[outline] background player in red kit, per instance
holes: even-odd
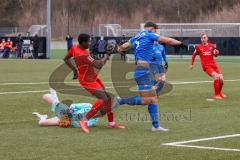
[[[224,84],[223,80],[223,76],[214,59],[215,56],[216,58],[219,54],[219,52],[213,44],[209,43],[207,34],[202,34],[201,36],[201,40],[202,44],[201,44],[196,47],[194,52],[192,56],[192,61],[190,66],[190,70],[194,68],[194,62],[197,54],[198,56],[199,54],[203,71],[213,78],[214,82],[214,88],[215,94],[214,98],[217,99],[227,98],[225,97],[227,96],[222,93],[223,84]]]
[[[105,107],[108,119],[108,123],[107,128],[125,128],[122,126],[120,126],[114,122],[114,116],[112,111],[111,110],[111,105],[112,103],[110,95],[106,92],[105,87],[101,80],[99,78],[95,70],[96,69],[101,69],[108,59],[109,57],[106,53],[104,56],[101,60],[95,60],[90,54],[87,50],[89,48],[90,36],[87,34],[80,34],[78,38],[79,45],[73,45],[64,59],[65,63],[74,71],[75,69],[74,65],[68,60],[73,57],[78,69],[78,79],[80,83],[84,88],[98,99],[93,105],[92,109],[85,116],[83,121],[79,121],[79,124],[84,132],[87,133],[89,132],[87,125],[87,120],[88,120],[94,117],[99,111]]]

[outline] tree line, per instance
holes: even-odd
[[[139,24],[148,20],[153,20],[159,22],[197,22],[206,21],[206,17],[210,16],[225,10],[231,10],[240,3],[239,0],[165,0],[52,0],[52,25],[53,37],[58,38],[63,38],[67,33],[69,24],[70,33],[85,32],[91,33],[93,27],[95,27],[102,23],[116,23],[126,27],[133,28],[139,27]],[[46,18],[46,0],[0,0],[0,26],[15,26],[28,27],[34,24],[45,24]]]

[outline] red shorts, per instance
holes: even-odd
[[[215,71],[217,74],[221,74],[221,72],[217,65],[213,65],[215,66],[210,66],[206,67],[203,69],[205,73],[206,72],[210,77]]]
[[[102,81],[98,78],[96,80],[91,82],[81,81],[79,79],[79,82],[85,89],[91,93],[92,93],[97,90],[100,89],[105,90],[105,87]]]

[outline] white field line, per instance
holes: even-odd
[[[174,145],[177,147],[194,148],[201,149],[214,150],[227,151],[231,151],[240,152],[240,149],[225,148],[210,147],[201,146],[189,145]]]
[[[0,83],[0,86],[9,85],[45,85],[51,83],[49,82],[14,82],[8,83],[2,82],[4,83]],[[64,82],[66,84],[79,84],[79,82]],[[64,83],[62,82],[50,82],[54,84],[59,84]],[[103,82],[106,83],[113,83],[111,82]],[[123,82],[116,82],[119,83],[125,83]]]
[[[34,93],[42,93],[50,91],[48,90],[31,90],[29,91],[18,91],[14,92],[16,91],[10,92],[0,92],[0,95],[17,94],[21,94]],[[177,83],[176,81],[172,83],[171,82],[169,83],[176,85],[193,84],[210,83],[212,83],[212,81],[198,81],[182,82],[178,81]],[[29,85],[33,84],[37,84],[41,83],[40,84],[44,83],[48,84],[48,82],[39,82],[37,83],[8,83],[7,85],[17,85],[24,84],[24,85],[31,84]],[[124,88],[129,87],[129,85],[126,85],[122,86],[117,86],[113,87],[115,86],[106,87],[107,89],[120,88]],[[232,80],[223,80],[226,82],[235,82],[240,81],[240,79],[236,79]],[[62,90],[79,90],[79,88],[75,89],[59,89]],[[103,82],[107,84],[112,84],[112,82]],[[130,82],[120,82],[119,83],[123,83],[127,84]],[[76,82],[68,82],[71,83],[78,83]],[[55,83],[59,83],[61,82],[57,82]],[[67,81],[66,83],[68,83]],[[119,82],[117,82],[115,82],[117,83]],[[1,86],[1,82],[0,84]],[[3,83],[2,84],[3,86]]]
[[[21,94],[34,93],[40,93],[49,92],[49,88],[48,90],[44,90],[30,91],[23,91],[9,92],[0,92],[0,95],[4,95],[15,94]]]
[[[185,84],[196,84],[207,83],[211,83],[214,81],[195,81],[183,82],[179,81],[175,82],[174,81],[170,81],[170,84],[178,85]],[[235,79],[231,80],[224,80],[224,82],[235,82],[240,81],[240,79]]]
[[[40,93],[49,92],[49,88],[48,90],[41,90],[27,91],[23,91],[9,92],[0,92],[0,95],[16,94],[20,94],[35,93]],[[60,91],[73,90],[84,90],[84,88],[77,88],[75,89],[59,89],[56,91]],[[108,89],[119,88],[125,88],[130,86],[118,86],[116,87],[104,87]]]
[[[0,86],[15,85],[42,85],[49,84],[49,82],[14,82],[6,83],[8,82],[3,82],[1,83],[0,81]],[[210,83],[214,81],[169,81],[169,83],[178,85],[183,84],[193,84],[206,83]],[[226,82],[231,82],[240,81],[240,79],[235,79],[231,80],[223,80]],[[125,82],[119,81],[121,82],[114,82],[115,83],[124,84],[133,83],[131,82]],[[79,84],[79,82],[64,82],[66,84]],[[62,82],[52,82],[50,83],[56,84],[60,83],[58,84],[64,83]],[[106,84],[112,84],[113,82],[103,82]]]
[[[206,138],[192,140],[184,141],[175,142],[167,143],[162,144],[162,145],[167,146],[183,147],[192,148],[204,149],[213,150],[231,151],[238,151],[239,153],[240,149],[223,148],[211,147],[200,146],[194,145],[186,145],[189,143],[199,142],[206,141],[221,139],[236,137],[239,137],[240,135],[240,134],[234,134],[232,135],[227,135],[214,137]]]

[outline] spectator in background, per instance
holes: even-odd
[[[22,45],[23,47],[23,40],[21,34],[19,34],[16,40],[16,52],[17,56],[16,54],[17,58],[23,58]]]
[[[106,51],[106,41],[105,41],[103,36],[101,36],[100,40],[98,42],[98,50],[99,58],[103,58]]]
[[[0,53],[3,53],[4,49],[5,39],[2,39],[1,43],[0,44]]]
[[[92,34],[91,36],[91,41],[90,48],[90,52],[94,58],[98,58],[97,55],[97,42],[98,44],[96,37],[95,38]]]
[[[70,50],[73,45],[73,39],[71,35],[69,34],[68,34],[65,40],[67,41],[67,46],[68,52]],[[78,75],[78,71],[76,70],[74,70],[73,73],[73,78],[71,79],[76,80],[77,80]]]
[[[120,41],[119,45],[121,45],[127,42],[126,36],[124,35],[122,35],[122,37]],[[121,60],[126,61],[126,52],[128,51],[124,51],[122,55],[121,53]]]
[[[12,47],[12,42],[10,38],[8,38],[7,42],[4,43],[4,49],[3,53],[4,51],[2,58],[7,59],[9,58],[11,49]]]
[[[67,47],[68,51],[70,50],[73,44],[73,37],[72,39],[71,35],[68,34],[66,38],[67,43]]]
[[[38,58],[38,54],[39,44],[39,38],[37,34],[33,37],[33,58],[36,59]]]

